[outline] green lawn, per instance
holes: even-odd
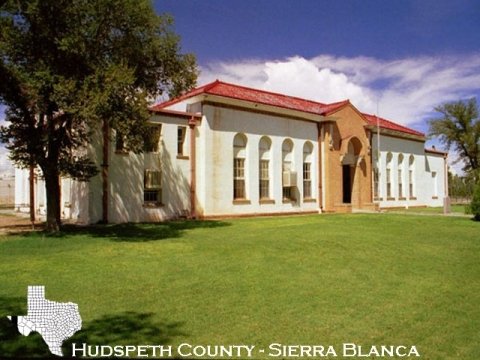
[[[406,213],[417,214],[415,213],[424,214],[443,214],[443,207],[411,207],[407,209],[401,208],[403,209],[384,209],[388,212],[401,213]],[[451,214],[454,215],[467,214],[469,205],[453,204],[451,207]]]
[[[39,233],[0,237],[0,356],[49,354],[38,336],[16,336],[3,315],[26,313],[26,291],[28,285],[45,285],[47,298],[57,301],[72,301],[78,303],[83,321],[82,329],[72,341],[93,344],[179,344],[183,342],[194,344],[249,344],[266,347],[271,343],[339,345],[348,341],[363,345],[416,345],[423,359],[479,359],[480,353],[480,224],[465,217],[419,216],[388,214],[352,214],[244,219],[219,221],[113,226],[70,229],[60,237],[49,237]],[[64,345],[64,353],[69,354],[69,343]]]

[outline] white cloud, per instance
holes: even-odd
[[[310,59],[298,56],[282,59],[258,60],[243,60],[232,62],[220,62],[208,64],[202,68],[199,83],[204,84],[216,79],[265,90],[273,91],[326,103],[350,99],[355,106],[364,112],[377,113],[377,105],[379,115],[397,122],[423,131],[427,130],[426,120],[435,116],[434,107],[445,102],[480,95],[480,54],[474,54],[458,56],[432,57],[425,56],[391,60],[383,60],[370,57],[339,57],[323,54]],[[452,151],[449,162],[461,174],[462,163],[452,164],[457,157]]]
[[[8,151],[4,146],[4,145],[0,143],[0,176],[2,176],[8,174],[10,175],[14,173],[13,165],[9,159],[8,156]],[[5,110],[4,106],[0,106],[0,126],[5,125],[5,121],[4,116],[5,118],[4,110]]]
[[[466,56],[432,57],[418,57],[387,61],[368,57],[337,57],[329,55],[320,55],[310,59],[297,56],[284,59],[264,60],[247,60],[243,61],[211,63],[201,69],[200,83],[206,83],[218,79],[225,81],[328,103],[348,99],[363,112],[376,113],[378,102],[379,115],[408,126],[421,126],[432,113],[434,107],[444,102],[475,95],[480,92],[480,57],[478,53]]]

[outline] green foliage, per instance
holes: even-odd
[[[478,182],[475,188],[475,191],[473,195],[472,201],[470,205],[470,210],[474,217],[475,221],[480,221],[480,182]]]
[[[60,223],[58,180],[60,175],[86,180],[99,171],[87,154],[92,134],[106,122],[127,140],[131,151],[142,151],[148,116],[148,100],[166,93],[174,96],[196,85],[197,72],[194,55],[180,53],[179,38],[171,31],[172,19],[168,16],[157,16],[148,0],[6,0],[0,6],[0,102],[7,106],[7,118],[9,125],[0,128],[0,139],[10,151],[10,157],[17,166],[26,167],[39,165],[45,177],[47,192],[47,223],[51,224],[54,217]]]
[[[430,128],[429,133],[432,136],[437,136],[449,149],[453,147],[459,154],[459,160],[465,161],[464,172],[477,171],[480,167],[480,124],[479,113],[476,99],[474,98],[467,101],[461,101],[446,103],[434,109],[441,114],[441,117],[429,121]]]
[[[107,119],[111,126],[127,138],[131,151],[142,151],[142,137],[149,116],[147,100],[166,93],[174,96],[195,86],[197,73],[194,55],[180,53],[179,38],[171,31],[172,19],[168,16],[156,16],[149,1],[127,0],[103,0],[92,2],[81,0],[44,0],[40,1],[12,0],[4,2],[0,9],[0,55],[2,59],[0,66],[0,74],[3,80],[0,86],[0,102],[8,106],[7,117],[11,125],[1,128],[1,140],[6,143],[13,161],[19,166],[40,165],[43,170],[52,165],[64,174],[85,179],[95,173],[93,165],[88,158],[80,155],[90,142],[91,133]]]
[[[466,176],[453,175],[449,171],[448,176],[449,193],[452,198],[466,198],[470,199],[473,194],[475,186],[475,178],[470,173]]]

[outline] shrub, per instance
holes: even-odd
[[[470,207],[470,209],[476,221],[480,221],[480,182],[478,182],[475,188],[475,189]]]

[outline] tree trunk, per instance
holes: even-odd
[[[59,232],[61,223],[60,214],[60,178],[58,172],[54,170],[50,169],[44,172],[46,190],[47,206],[47,213],[46,230],[50,232]]]

